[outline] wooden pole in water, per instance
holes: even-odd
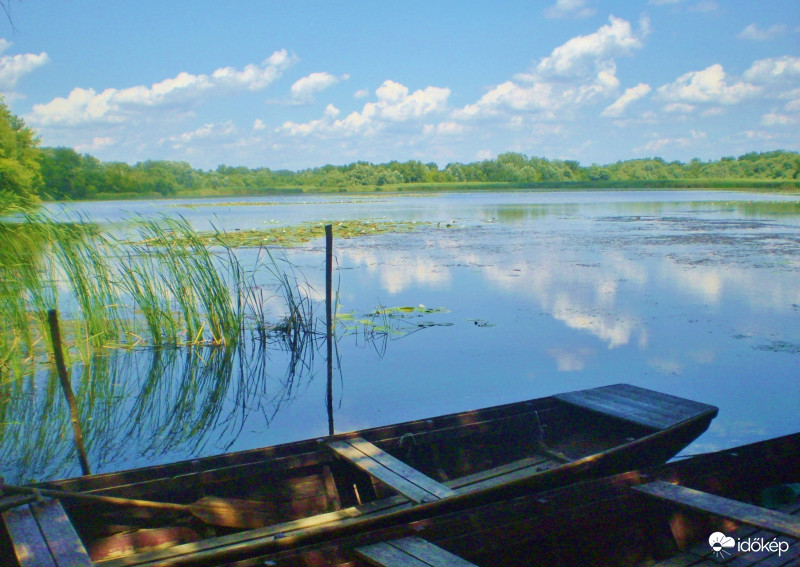
[[[78,452],[78,456],[81,468],[84,475],[90,475],[91,473],[82,434],[76,400],[72,390],[70,378],[65,363],[63,352],[57,310],[48,310],[48,318],[53,346],[54,356],[57,371],[70,411],[70,418],[72,425],[75,445]]]
[[[333,353],[332,288],[332,274],[333,244],[332,225],[325,225],[326,247],[326,332],[327,354],[327,393],[326,400],[327,404],[329,435],[334,435],[333,406],[333,394],[332,390],[333,376]]]

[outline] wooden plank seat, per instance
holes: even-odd
[[[736,520],[743,523],[800,540],[800,518],[781,512],[764,508],[662,481],[656,481],[635,487],[634,489],[649,495],[665,500],[720,516]]]
[[[360,437],[354,437],[347,439],[329,442],[328,446],[341,456],[348,460],[367,473],[388,485],[413,502],[418,503],[427,502],[449,497],[455,494],[453,490],[427,476],[392,456],[373,444]]]
[[[473,567],[475,565],[453,554],[418,537],[412,536],[364,546],[355,549],[356,554],[360,557],[375,565],[383,567]]]
[[[663,429],[713,407],[701,403],[625,384],[617,384],[604,387],[555,395],[555,398],[573,405],[657,429]]]
[[[23,567],[57,567],[61,566],[78,567],[93,565],[82,543],[59,501],[54,499],[47,499],[39,503],[27,504],[4,511],[2,516],[18,562]]]

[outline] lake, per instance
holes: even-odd
[[[122,231],[130,217],[182,216],[202,231],[214,226],[230,231],[313,222],[333,223],[339,319],[333,417],[337,433],[614,383],[625,382],[719,406],[721,412],[708,431],[686,450],[686,454],[715,450],[800,431],[800,202],[796,196],[714,191],[520,192],[396,195],[318,195],[161,201],[78,203],[68,206],[90,219]],[[327,435],[325,348],[321,341],[297,353],[246,345],[232,354],[218,348],[120,351],[75,372],[94,473]],[[9,481],[79,475],[62,400],[38,393],[5,420],[19,419],[16,432],[0,442],[5,457],[0,471]],[[324,241],[316,240],[284,251],[320,316],[324,313]],[[336,222],[350,219],[418,223],[413,231],[337,238]],[[93,375],[113,377],[93,389]],[[58,216],[64,207],[50,203],[47,208]],[[255,250],[241,249],[236,252],[245,260]]]

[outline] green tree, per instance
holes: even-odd
[[[35,205],[38,201],[37,192],[41,183],[40,166],[40,151],[38,147],[38,140],[32,130],[26,126],[23,120],[10,112],[1,95],[0,98],[0,213],[10,207],[16,205],[28,207]]]

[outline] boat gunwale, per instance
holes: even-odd
[[[794,460],[796,470],[800,471],[800,432],[737,447],[698,455],[694,457],[596,479],[587,480],[551,490],[539,491],[503,501],[485,504],[465,512],[459,511],[432,519],[435,524],[425,518],[369,532],[335,535],[329,539],[260,556],[249,556],[234,565],[238,567],[249,565],[251,560],[262,561],[272,559],[275,565],[282,565],[281,560],[347,541],[349,547],[384,539],[391,539],[408,535],[427,535],[434,544],[446,546],[451,540],[472,538],[472,532],[459,532],[448,538],[437,537],[438,533],[455,531],[440,526],[451,519],[466,513],[470,514],[470,520],[467,524],[477,530],[488,523],[486,517],[502,518],[505,523],[491,528],[491,532],[513,532],[512,524],[523,524],[530,530],[541,528],[546,534],[546,542],[557,538],[561,535],[576,534],[576,520],[582,517],[597,517],[597,504],[633,515],[641,508],[666,511],[679,505],[661,502],[634,491],[632,487],[659,480],[695,487],[711,493],[729,493],[730,489],[710,489],[722,479],[728,480],[736,474],[724,466],[733,459],[737,462],[733,469],[749,471],[753,463],[768,459],[774,464]],[[706,541],[688,544],[676,553],[685,552]],[[761,477],[770,477],[774,471],[761,472]],[[800,512],[800,501],[796,501],[793,509]],[[729,521],[731,525],[745,526],[742,522]],[[491,535],[480,535],[485,539],[494,541]],[[703,512],[694,512],[701,516],[714,516]],[[482,550],[480,554],[485,555],[491,550]],[[732,492],[741,492],[744,487],[740,487]],[[787,478],[784,471],[778,478]],[[697,557],[694,561],[701,562],[703,558]]]
[[[537,491],[555,488],[558,477],[576,474],[575,480],[586,480],[581,474],[592,472],[598,461],[603,462],[631,449],[649,447],[663,438],[669,438],[677,431],[683,430],[692,424],[698,424],[703,432],[718,411],[710,405],[707,410],[675,424],[625,444],[581,458],[556,468],[543,471],[496,486],[492,486],[474,491],[462,492],[443,500],[403,506],[386,513],[373,516],[358,516],[308,528],[300,528],[293,532],[285,529],[291,522],[202,540],[194,543],[178,545],[164,550],[140,553],[129,557],[99,563],[111,567],[170,564],[179,565],[203,560],[205,554],[224,559],[240,557],[244,553],[278,552],[283,549],[315,544],[326,539],[336,538],[375,529],[387,528],[402,522],[410,522],[461,511],[472,506],[480,506],[482,498],[489,496],[513,499],[513,491],[522,486]],[[535,486],[526,486],[535,480]]]

